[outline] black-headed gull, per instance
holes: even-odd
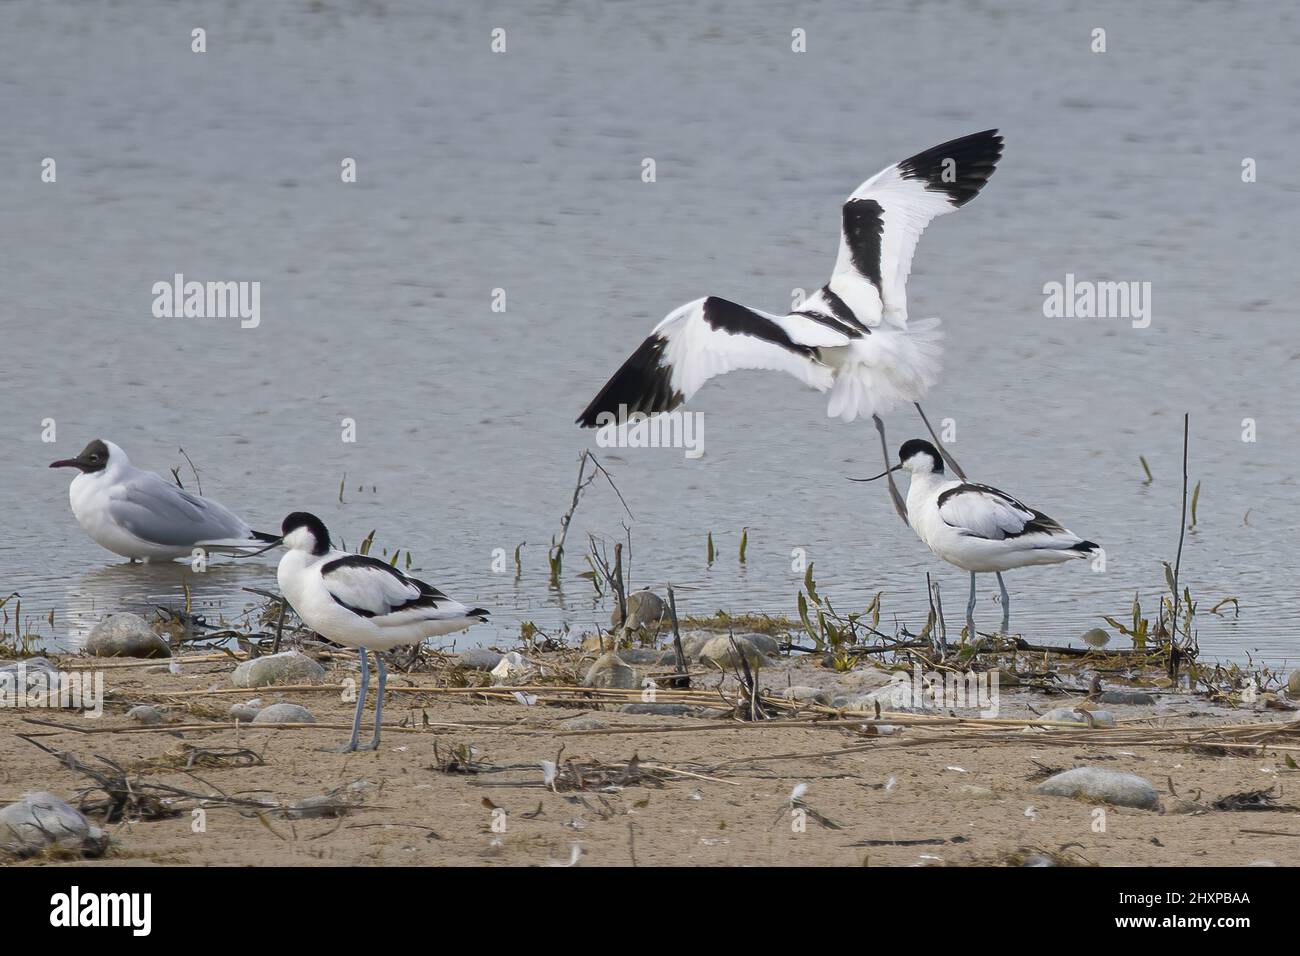
[[[136,560],[167,560],[189,556],[197,549],[239,553],[275,540],[277,536],[253,531],[245,521],[217,502],[185,491],[154,473],[135,468],[119,445],[98,438],[90,442],[77,457],[51,462],[50,468],[74,467],[80,472],[70,484],[69,495],[72,510],[79,524],[95,542],[114,553]]]

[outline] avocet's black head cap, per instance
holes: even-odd
[[[899,453],[900,464],[905,464],[916,455],[921,454],[928,456],[933,465],[929,470],[936,473],[942,473],[944,469],[943,459],[937,449],[928,441],[921,439],[910,439],[901,446]]]
[[[285,544],[291,547],[308,545],[307,549],[316,554],[323,554],[329,551],[330,545],[329,533],[321,520],[313,514],[302,512],[295,512],[288,515],[282,522],[281,529]],[[313,539],[309,542],[290,541],[290,536],[299,531],[306,531]]]

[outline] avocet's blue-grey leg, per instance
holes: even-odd
[[[966,481],[967,477],[964,471],[954,458],[950,454],[931,426],[919,403],[913,403],[933,439],[935,445],[943,458],[961,480]]]
[[[1001,630],[1003,635],[1009,635],[1009,595],[1003,579],[1002,573],[998,572],[996,575],[1001,591],[1001,598],[1003,611],[1002,624]]]
[[[967,641],[972,648],[978,648],[978,639],[975,628],[973,617],[973,613],[976,601],[976,576],[975,572],[971,572],[971,581],[970,594],[966,611]]]
[[[383,706],[387,674],[385,665],[382,655],[376,650],[375,657],[378,674],[378,682],[375,709],[374,733],[372,741],[362,749],[371,750],[377,749],[380,741]]]
[[[365,700],[369,683],[369,668],[365,648],[359,648],[361,682],[354,716],[350,741],[346,744],[329,748],[323,748],[328,752],[347,753],[357,751],[359,742],[359,732]]]
[[[897,512],[904,523],[908,524],[908,514],[906,505],[892,477],[892,472],[887,470],[886,476],[891,497]],[[890,455],[883,423],[878,415],[872,415],[875,425],[880,437],[885,466],[886,470],[891,468]]]

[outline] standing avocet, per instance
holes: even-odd
[[[377,749],[380,738],[386,671],[381,652],[465,629],[488,619],[489,611],[456,602],[431,585],[408,576],[381,560],[331,548],[327,527],[314,515],[297,511],[284,518],[281,538],[276,542],[290,550],[279,561],[277,576],[282,593],[306,626],[336,643],[358,648],[362,681],[349,743],[336,749],[340,752]],[[359,731],[369,680],[367,649],[375,651],[378,679],[373,741],[359,748]]]
[[[840,248],[830,281],[788,315],[773,315],[714,296],[694,300],[669,314],[612,377],[576,420],[583,428],[625,423],[632,414],[670,411],[692,397],[709,378],[738,369],[782,370],[821,392],[830,392],[827,414],[849,422],[860,416],[872,416],[880,435],[886,466],[890,460],[880,414],[911,401],[925,419],[918,403],[939,375],[941,346],[937,318],[908,323],[906,285],[916,244],[924,228],[936,217],[954,211],[974,198],[991,176],[1002,153],[1003,140],[996,130],[986,130],[936,146],[882,170],[858,187],[842,206]],[[891,477],[888,482],[896,506],[904,517],[903,504]],[[945,451],[945,457],[960,476],[963,471]]]
[[[1009,633],[1009,597],[1001,572],[1031,565],[1053,564],[1090,556],[1099,546],[1072,533],[1051,518],[994,487],[947,478],[939,452],[929,441],[911,438],[900,447],[899,462],[880,475],[856,481],[872,481],[903,468],[912,474],[906,502],[909,524],[933,554],[960,569],[970,572],[971,588],[966,615],[967,637],[972,646],[979,646],[973,620],[976,592],[976,573],[995,573],[1000,587],[1003,607],[1002,634]]]

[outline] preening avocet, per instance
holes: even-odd
[[[973,646],[979,644],[973,620],[976,573],[995,573],[1000,587],[1003,609],[1002,634],[1009,633],[1009,597],[1001,572],[1027,566],[1059,563],[1091,556],[1100,546],[1074,534],[1051,518],[994,487],[947,478],[939,451],[929,441],[911,438],[900,447],[899,462],[874,478],[853,480],[873,481],[901,468],[911,472],[906,504],[909,524],[934,555],[970,573],[971,587],[966,615],[967,637]]]
[[[253,531],[245,521],[215,501],[185,491],[156,474],[133,467],[124,451],[113,442],[97,439],[90,442],[76,458],[53,461],[50,468],[73,467],[80,472],[71,483],[69,493],[72,510],[79,524],[96,543],[111,551],[134,560],[167,560],[190,555],[195,548],[241,553],[278,539],[273,535]]]
[[[376,749],[380,740],[386,673],[382,652],[465,629],[488,619],[489,611],[455,602],[435,587],[407,575],[378,559],[332,548],[326,526],[314,515],[297,511],[284,518],[278,543],[289,549],[279,562],[277,576],[281,592],[307,627],[342,645],[358,648],[362,681],[349,743],[337,749],[341,752]],[[369,684],[368,649],[375,652],[378,680],[373,740],[359,748],[360,722]]]
[[[796,310],[781,317],[713,296],[697,299],[669,313],[605,385],[576,420],[583,427],[602,427],[632,414],[670,411],[693,396],[709,378],[740,368],[784,371],[819,391],[830,392],[827,415],[847,421],[871,415],[880,434],[886,466],[890,460],[880,415],[905,402],[918,403],[939,375],[941,350],[937,319],[909,322],[905,289],[914,250],[922,231],[933,219],[963,206],[977,195],[992,174],[1001,155],[1003,139],[994,129],[949,141],[888,167],[859,186],[843,205],[839,249],[831,279]],[[902,516],[902,501],[890,477],[890,490]],[[947,455],[957,474],[961,468]]]

